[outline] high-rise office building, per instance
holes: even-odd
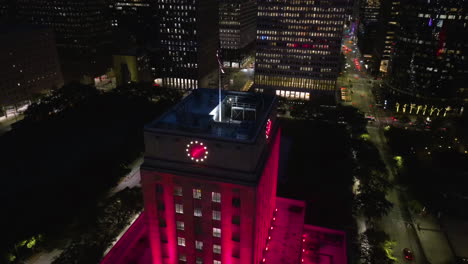
[[[228,67],[238,68],[247,57],[254,44],[256,33],[256,22],[257,8],[256,1],[248,0],[224,0],[219,2],[219,19],[220,43],[223,57],[224,65]]]
[[[218,64],[216,60],[216,52],[218,48],[219,37],[218,16],[218,1],[212,0],[158,0],[157,5],[159,21],[159,33],[160,71],[163,86],[181,89],[192,89],[200,87],[208,87],[209,80],[212,76],[216,84]]]
[[[101,46],[109,43],[110,23],[108,15],[106,11],[108,8],[104,0],[71,0],[63,1],[33,0],[18,0],[18,18],[23,22],[27,23],[47,26],[53,29],[55,33],[57,45],[59,49],[65,48],[68,52],[73,51],[80,53],[87,53],[95,50]]]
[[[251,264],[260,263],[267,240],[275,207],[277,174],[278,170],[280,136],[276,120],[276,98],[270,95],[233,92],[223,92],[221,104],[218,104],[218,91],[209,89],[197,89],[173,109],[146,127],[145,134],[146,153],[141,172],[146,214],[149,225],[149,234],[153,263],[214,263]]]
[[[0,31],[0,107],[13,106],[20,104],[26,101],[31,100],[34,96],[52,89],[60,88],[63,84],[63,80],[58,59],[54,36],[53,32],[49,29],[38,26],[34,26],[2,25]]]
[[[468,2],[461,0],[433,1],[410,0],[401,0],[399,17],[400,29],[397,33],[395,52],[392,64],[392,71],[390,75],[390,82],[395,93],[416,98],[451,99],[461,101],[468,97],[468,44],[465,39],[468,34]]]
[[[258,0],[257,42],[255,81],[254,87],[259,91],[274,90],[278,95],[290,98],[307,99],[321,95],[334,95],[340,70],[340,57],[343,29],[349,1],[337,0],[325,0],[321,1],[305,0],[284,1],[280,0]]]
[[[391,70],[391,62],[394,54],[394,50],[396,42],[396,34],[398,30],[399,26],[399,20],[400,0],[383,0],[381,5],[381,9],[380,13],[383,30],[381,30],[377,41],[376,41],[378,45],[376,49],[374,64],[379,65],[379,73],[384,76],[388,74]]]
[[[43,0],[17,0],[17,19],[23,23],[46,26],[54,30],[56,38],[57,48],[59,53],[62,71],[66,82],[74,80],[80,80],[84,76],[95,77],[105,73],[111,64],[111,52],[110,48],[111,40],[111,25],[108,13],[108,6],[105,0],[59,0],[55,1]]]
[[[375,74],[378,73],[380,64],[377,59],[378,55],[382,49],[383,40],[382,35],[382,31],[385,29],[382,23],[381,10],[381,0],[363,0],[360,4],[358,35],[358,46],[363,57],[366,67],[370,72]]]
[[[110,0],[109,5],[111,16],[111,23],[113,30],[117,36],[116,38],[121,41],[126,39],[141,46],[145,46],[151,44],[156,44],[157,36],[159,28],[158,27],[157,11],[155,2],[147,0]]]

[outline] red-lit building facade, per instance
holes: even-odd
[[[101,264],[284,264],[317,263],[346,264],[346,245],[344,232],[304,225],[305,202],[276,197],[277,179],[281,133],[276,120],[276,99],[273,95],[223,91],[219,100],[218,91],[209,89],[197,89],[166,113],[145,127],[145,142],[146,150],[144,162],[141,167],[141,179],[145,205],[144,211],[123,234],[102,260]]]
[[[217,91],[199,89],[184,100],[174,109],[146,128],[145,136],[146,154],[141,173],[146,213],[149,221],[149,237],[153,263],[174,264],[184,262],[188,263],[239,264],[259,263],[262,257],[275,207],[276,188],[280,139],[275,120],[275,99],[266,95],[229,92],[223,94],[223,106],[221,122],[219,118],[217,100]]]

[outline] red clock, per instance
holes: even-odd
[[[271,135],[272,123],[271,119],[268,119],[266,124],[265,133],[266,139],[269,139],[270,135]]]
[[[196,162],[202,162],[206,160],[208,156],[208,150],[206,146],[201,142],[197,141],[192,141],[187,145],[186,152],[188,157],[192,160]]]

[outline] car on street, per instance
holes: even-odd
[[[403,251],[403,255],[406,261],[407,260],[409,261],[414,260],[414,253],[408,248],[404,248]]]

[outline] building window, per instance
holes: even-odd
[[[213,220],[221,220],[221,212],[219,211],[213,211]]]
[[[184,222],[180,221],[177,221],[176,224],[177,230],[184,230]]]
[[[194,216],[201,217],[202,216],[202,212],[200,208],[195,208],[194,211]]]
[[[177,238],[178,242],[179,247],[180,246],[184,246],[185,248],[185,238],[181,237],[179,237]]]
[[[180,254],[179,257],[179,261],[183,261],[186,262],[187,261],[186,256],[185,254]]]
[[[203,261],[201,257],[197,257],[196,260],[196,264],[203,264]]]
[[[201,189],[193,189],[193,198],[196,199],[201,199]]]
[[[232,224],[239,225],[240,225],[240,216],[236,215],[234,216],[232,216]]]
[[[213,252],[217,254],[221,254],[221,245],[217,245],[215,243],[213,246]]]
[[[240,208],[240,204],[241,202],[240,198],[236,197],[235,196],[232,200],[232,206],[238,208]]]
[[[213,264],[221,264],[221,261],[219,260],[213,260]]]
[[[165,219],[160,218],[159,221],[159,226],[162,227],[166,227],[167,225]]]
[[[177,196],[182,196],[183,194],[182,187],[180,186],[175,186],[174,189],[174,195]]]
[[[195,241],[195,245],[197,250],[202,250],[203,248],[203,242],[201,241]]]
[[[181,204],[175,204],[176,212],[176,213],[183,214],[183,205]]]
[[[221,201],[221,193],[216,192],[212,192],[212,202],[220,203]]]
[[[221,237],[221,229],[217,228],[213,228],[213,236],[216,237]]]

